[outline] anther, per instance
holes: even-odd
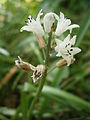
[[[70,49],[70,51],[73,51],[73,49]]]
[[[18,64],[20,64],[20,61],[18,61]]]

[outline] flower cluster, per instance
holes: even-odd
[[[28,31],[33,32],[34,34],[37,38],[38,43],[40,47],[40,48],[44,48],[45,46],[44,36],[45,32],[49,34],[49,33],[54,32],[56,45],[55,50],[57,52],[56,56],[61,57],[66,61],[67,65],[67,66],[71,65],[73,61],[75,61],[74,55],[80,52],[81,50],[80,48],[76,47],[74,47],[76,40],[76,36],[75,34],[72,38],[70,34],[72,33],[72,29],[75,28],[79,28],[79,25],[75,24],[71,24],[71,20],[66,18],[65,17],[63,13],[61,12],[60,11],[60,16],[59,16],[56,14],[52,12],[46,13],[42,20],[43,26],[42,26],[40,18],[43,14],[41,9],[37,16],[35,21],[32,16],[29,16],[27,22],[26,20],[27,24],[28,25],[23,26],[20,31],[21,31],[21,32],[25,30]],[[38,65],[37,67],[33,67],[33,69],[30,67],[34,72],[33,73],[33,80],[34,82],[38,80],[42,75],[44,71],[44,69],[43,65]],[[67,35],[63,41],[59,39],[56,38],[59,37],[65,32],[68,31],[69,29],[69,34]],[[18,67],[21,65],[22,61],[20,57],[19,56],[19,60],[15,62]],[[55,27],[55,23],[57,20],[57,24]]]

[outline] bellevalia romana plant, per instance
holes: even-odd
[[[62,12],[60,12],[60,16],[52,12],[45,14],[44,18],[43,19],[43,27],[40,20],[40,18],[43,14],[41,9],[37,16],[36,20],[34,20],[32,16],[29,16],[27,21],[26,25],[22,27],[20,31],[27,31],[34,32],[32,33],[36,36],[40,49],[42,49],[44,51],[45,63],[44,65],[39,65],[35,66],[26,62],[24,62],[18,55],[18,60],[15,61],[15,62],[18,67],[23,69],[27,71],[32,71],[33,73],[32,77],[33,81],[33,83],[36,83],[41,77],[42,79],[38,88],[35,98],[33,100],[31,105],[29,109],[28,116],[30,119],[32,111],[34,106],[36,102],[39,97],[45,82],[47,74],[48,68],[49,59],[50,55],[50,51],[52,40],[52,35],[54,35],[56,45],[54,49],[57,54],[56,55],[57,57],[61,57],[64,59],[60,59],[56,64],[56,67],[60,67],[65,65],[70,66],[73,62],[74,64],[75,60],[74,55],[75,55],[81,51],[81,49],[77,47],[74,47],[76,40],[76,35],[72,36],[71,37],[72,29],[75,28],[79,28],[79,25],[75,24],[71,24],[71,20],[66,18]],[[63,41],[58,38],[67,31],[68,31],[69,31],[69,34],[65,37]],[[48,36],[47,44],[45,44],[44,36],[47,32]],[[54,24],[57,23],[57,25]]]

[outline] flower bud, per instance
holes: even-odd
[[[18,55],[18,60],[15,60],[15,63],[17,67],[21,68],[26,71],[29,71],[34,69],[35,67],[27,62],[24,62]]]
[[[65,66],[67,63],[68,62],[64,59],[59,60],[56,64],[56,67],[60,68],[61,67]],[[76,58],[72,59],[71,64],[73,64],[75,60],[75,59]]]

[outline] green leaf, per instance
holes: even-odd
[[[28,97],[26,93],[22,91],[21,94],[21,106],[22,116],[23,120],[27,120],[27,116],[28,106]]]
[[[89,9],[85,18],[82,23],[80,27],[80,31],[78,32],[77,41],[76,45],[79,46],[79,45],[83,39],[84,35],[85,35],[88,28],[89,28],[90,22],[90,9]]]
[[[45,94],[50,94],[59,98],[59,99],[64,98],[62,99],[67,100],[67,104],[70,103],[69,105],[73,105],[74,109],[76,107],[82,109],[83,109],[89,112],[90,110],[90,103],[89,103],[86,101],[72,94],[62,90],[59,90],[59,89],[47,86],[44,86],[43,91],[41,91]]]

